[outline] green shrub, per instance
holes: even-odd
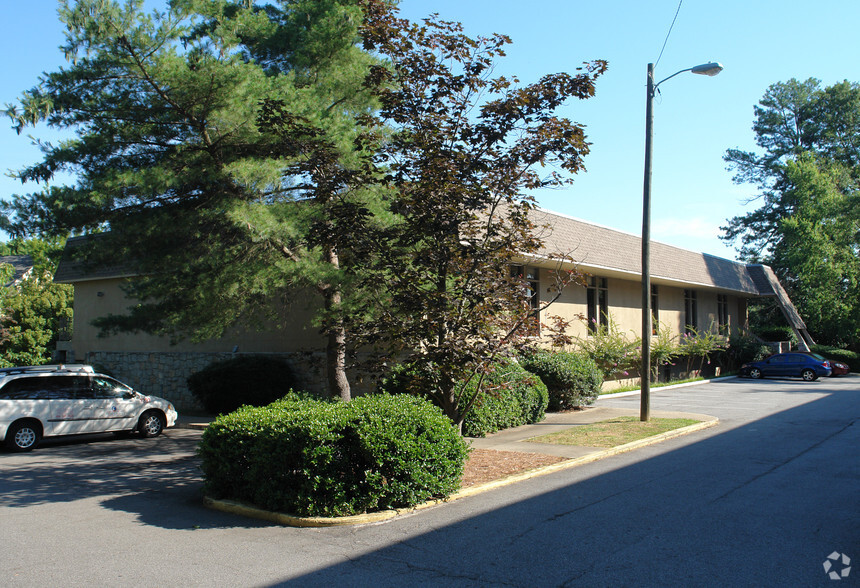
[[[401,395],[362,397],[348,403],[307,400],[282,400],[265,407],[245,407],[216,419],[205,431],[198,449],[205,480],[205,491],[209,496],[244,501],[266,509],[303,516],[341,516],[416,505],[429,499],[447,497],[459,488],[468,451],[467,445],[449,420],[426,400]]]
[[[811,351],[823,356],[828,359],[838,361],[847,364],[852,372],[856,372],[860,371],[860,354],[846,349],[822,345],[813,345]]]
[[[762,343],[753,336],[746,333],[732,335],[729,339],[728,348],[724,351],[726,367],[731,370],[737,370],[745,363],[756,361],[766,358],[773,353],[772,349],[768,346]]]
[[[547,388],[540,379],[525,370],[515,362],[507,360],[495,363],[483,382],[484,390],[464,419],[463,434],[467,436],[482,437],[489,433],[519,425],[537,422],[543,419],[548,402]],[[427,392],[431,389],[435,380],[434,374],[428,373],[408,364],[398,364],[381,382],[377,391],[387,394],[410,394],[432,399]],[[477,381],[473,380],[466,387],[464,398],[474,394]]]
[[[641,362],[641,342],[639,338],[628,339],[627,334],[621,330],[619,326],[612,316],[608,315],[606,324],[602,324],[593,329],[589,329],[588,337],[575,337],[575,345],[577,349],[592,358],[603,373],[606,379],[615,379],[621,377],[627,377],[631,371],[636,369]]]
[[[264,406],[284,396],[294,385],[293,371],[288,363],[280,359],[264,356],[240,356],[235,358],[214,362],[202,370],[192,375],[187,379],[188,387],[194,396],[203,406],[205,410],[213,414],[223,414],[231,412],[244,405]]]
[[[548,391],[543,382],[514,361],[504,361],[494,365],[493,370],[485,379],[485,392],[481,394],[465,418],[463,425],[463,434],[472,437],[482,437],[489,433],[508,428],[537,422],[543,419],[548,403]],[[473,392],[475,384],[471,383],[467,389],[469,394]]]
[[[566,410],[593,403],[599,394],[603,383],[603,375],[594,360],[584,353],[553,352],[543,350],[524,355],[520,362],[526,370],[538,376],[546,386],[549,394],[549,410]]]
[[[377,393],[393,395],[398,394],[409,394],[431,400],[429,393],[433,386],[434,377],[430,370],[411,363],[406,362],[393,365],[389,371],[381,379],[377,387]]]
[[[791,327],[787,325],[781,326],[772,326],[755,329],[755,334],[764,341],[769,342],[773,342],[790,341],[796,343],[797,340]]]

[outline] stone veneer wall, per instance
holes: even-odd
[[[119,352],[97,351],[86,354],[86,362],[128,384],[141,393],[165,398],[174,403],[179,411],[201,411],[202,407],[192,395],[186,384],[187,377],[216,361],[228,359],[241,355],[266,355],[285,359],[293,367],[297,387],[303,390],[321,394],[325,394],[324,353],[234,353],[146,352]]]

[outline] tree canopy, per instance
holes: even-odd
[[[10,266],[0,267],[0,367],[10,367],[24,365],[37,365],[48,363],[51,359],[61,332],[67,333],[71,326],[73,293],[71,285],[52,283],[53,270],[64,243],[64,239],[22,239],[18,238],[0,244],[0,255],[7,256],[16,255],[27,256],[32,260],[33,266],[31,273],[15,284],[11,282]]]
[[[605,61],[586,62],[574,75],[559,72],[522,87],[515,78],[493,77],[493,66],[510,40],[502,35],[473,39],[457,24],[434,17],[419,25],[398,18],[389,0],[281,0],[276,2],[175,0],[166,12],[143,13],[143,1],[66,0],[59,11],[68,29],[65,50],[71,66],[49,74],[6,111],[20,130],[41,121],[74,132],[74,139],[44,147],[44,160],[18,172],[22,182],[43,182],[43,190],[15,198],[6,208],[6,229],[14,234],[100,233],[78,249],[87,262],[132,265],[136,275],[127,292],[137,302],[127,314],[99,319],[103,330],[138,330],[199,340],[220,336],[227,327],[275,324],[283,312],[296,312],[294,296],[303,289],[319,293],[318,325],[327,338],[329,389],[333,396],[351,397],[346,372],[348,348],[368,343],[434,368],[440,376],[434,391],[438,403],[457,424],[476,398],[462,394],[470,381],[482,380],[494,358],[505,353],[535,320],[536,304],[547,304],[572,276],[558,271],[547,293],[536,292],[529,277],[511,269],[511,262],[526,262],[541,249],[540,230],[529,216],[535,202],[524,191],[566,183],[581,169],[589,146],[582,126],[554,114],[568,98],[591,98]],[[79,178],[73,186],[54,186],[51,181],[60,170]]]
[[[21,181],[42,183],[41,191],[17,197],[6,207],[6,230],[14,235],[102,232],[101,238],[78,251],[91,264],[133,264],[138,278],[128,283],[130,297],[140,302],[125,315],[106,317],[99,323],[103,329],[141,330],[197,340],[217,337],[239,320],[245,327],[276,321],[286,306],[304,302],[291,299],[302,285],[320,294],[332,317],[343,296],[338,246],[368,217],[344,213],[365,207],[367,192],[348,190],[330,171],[355,165],[356,116],[370,113],[374,102],[362,83],[373,58],[356,45],[363,13],[356,0],[283,0],[275,2],[184,0],[171,2],[167,12],[144,13],[142,0],[62,2],[59,13],[68,30],[64,50],[71,65],[46,75],[7,112],[19,130],[42,121],[76,135],[57,145],[43,145],[44,160],[18,172]],[[347,399],[350,393],[344,374],[343,326],[335,318],[320,325],[330,342],[330,390]],[[75,185],[52,185],[51,180],[62,170],[78,178]],[[269,104],[268,119],[260,112],[263,103]]]
[[[485,377],[494,362],[530,334],[529,325],[536,325],[538,311],[554,299],[572,276],[559,270],[545,292],[534,291],[533,278],[511,267],[518,258],[525,265],[541,248],[540,230],[529,214],[535,203],[525,190],[567,183],[581,169],[589,147],[582,126],[555,114],[557,109],[569,98],[587,99],[595,93],[595,81],[607,66],[602,60],[585,64],[576,75],[561,73],[546,76],[532,84],[520,86],[516,79],[492,76],[494,67],[510,40],[502,35],[472,38],[464,34],[460,25],[433,17],[420,24],[404,22],[382,3],[369,12],[365,43],[388,60],[389,67],[373,67],[368,83],[373,85],[381,103],[378,125],[392,129],[379,145],[376,158],[393,222],[378,233],[377,242],[384,244],[368,270],[376,313],[372,333],[424,374],[423,393],[431,396],[458,425],[481,393],[486,393]]]
[[[736,173],[734,181],[758,186],[760,206],[747,214],[730,219],[724,230],[724,240],[740,242],[741,258],[770,264],[783,282],[813,335],[828,344],[860,345],[860,204],[858,193],[860,177],[860,85],[846,81],[823,88],[817,79],[803,81],[792,80],[769,87],[755,111],[754,130],[760,153],[730,149],[724,158]]]

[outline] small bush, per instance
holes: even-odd
[[[811,351],[823,356],[828,359],[839,361],[848,365],[850,370],[854,372],[860,371],[860,354],[846,349],[822,345],[813,345]]]
[[[213,414],[223,414],[231,412],[243,405],[264,406],[284,396],[294,385],[293,371],[288,363],[280,359],[264,356],[240,356],[232,359],[215,362],[187,379],[188,387],[196,399],[200,401],[205,410]]]
[[[638,338],[628,339],[627,334],[622,330],[610,314],[607,318],[607,324],[602,324],[591,330],[587,337],[575,337],[575,345],[578,350],[592,358],[607,379],[614,379],[628,376],[630,371],[636,370],[641,361],[641,342]]]
[[[485,379],[485,392],[480,396],[464,419],[462,434],[473,437],[482,437],[489,433],[542,420],[545,414],[549,399],[547,388],[540,379],[514,361],[504,361],[493,366],[493,370]],[[467,393],[472,393],[475,385],[471,383]]]
[[[797,340],[790,326],[785,325],[783,326],[772,326],[755,329],[755,334],[761,339],[766,342],[775,342],[790,341],[796,344]]]
[[[484,380],[484,391],[464,418],[463,434],[467,436],[482,437],[489,433],[507,428],[540,421],[544,416],[548,401],[548,394],[545,386],[541,380],[512,361],[502,361],[495,364]],[[378,391],[387,394],[410,394],[432,399],[429,393],[435,379],[433,374],[427,373],[409,364],[399,364],[392,369],[388,376],[381,381]],[[478,381],[471,381],[463,396],[468,397],[473,394]]]
[[[549,410],[566,410],[593,403],[599,394],[603,383],[603,374],[595,362],[587,355],[579,353],[554,352],[541,350],[524,356],[520,362],[525,369],[539,377],[546,386],[549,394]]]
[[[747,334],[735,334],[730,337],[728,347],[724,353],[726,358],[725,362],[728,369],[733,370],[737,370],[745,363],[756,361],[766,358],[773,353],[771,348],[757,340],[754,336]]]
[[[198,451],[205,478],[205,490],[209,496],[245,501],[266,509],[303,516],[341,516],[416,505],[429,499],[447,497],[459,488],[469,448],[449,420],[426,400],[400,395],[358,398],[348,403],[307,400],[282,400],[265,407],[246,407],[217,419],[204,432]]]

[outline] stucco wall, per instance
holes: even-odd
[[[185,340],[174,346],[168,338],[141,333],[122,333],[100,338],[98,329],[91,324],[92,319],[111,314],[124,314],[132,303],[126,298],[121,286],[123,279],[107,279],[75,283],[73,342],[71,346],[77,359],[95,351],[109,350],[115,352],[186,352],[207,353],[230,352],[236,347],[243,352],[295,352],[322,348],[324,340],[310,323],[315,311],[316,298],[311,295],[299,293],[286,311],[278,328],[262,332],[233,330],[223,337],[196,344]]]
[[[611,318],[622,332],[633,338],[641,336],[641,319],[642,289],[640,281],[607,277],[607,301]],[[552,324],[551,316],[559,316],[571,322],[569,334],[575,337],[587,337],[588,333],[585,322],[582,318],[587,316],[587,288],[579,285],[569,285],[562,293],[559,299],[542,313],[541,320],[546,325]],[[657,282],[658,302],[658,321],[676,334],[682,333],[687,320],[685,314],[684,288]],[[705,330],[718,324],[717,311],[717,290],[691,287],[697,294],[697,317],[699,330]],[[733,334],[746,325],[747,298],[727,294],[729,322]],[[547,269],[541,269],[540,280],[542,302],[548,301],[550,295],[545,291],[551,280]],[[542,329],[542,335],[547,336],[548,330]]]
[[[325,393],[324,356],[325,341],[311,324],[316,302],[314,295],[297,295],[278,328],[265,332],[244,332],[237,330],[219,339],[196,344],[185,340],[173,347],[167,338],[138,333],[126,333],[100,338],[97,329],[90,324],[95,317],[125,312],[130,303],[121,289],[122,279],[75,282],[75,319],[73,337],[66,360],[97,364],[142,392],[168,398],[182,410],[200,409],[185,385],[188,376],[217,360],[234,356],[234,347],[241,354],[265,353],[285,358],[294,366],[301,389]],[[632,339],[641,334],[641,281],[607,276],[607,295],[610,314],[620,330]],[[571,284],[566,288],[557,302],[541,314],[542,323],[551,324],[550,316],[558,315],[570,322],[569,334],[575,337],[588,337],[585,322],[579,317],[587,315],[587,288]],[[676,333],[682,332],[684,324],[684,288],[658,283],[658,321]],[[718,290],[695,288],[698,295],[698,321],[701,330],[716,322]],[[746,298],[728,294],[729,321],[734,331],[746,324]],[[545,289],[552,283],[547,268],[540,269],[540,296],[544,303],[549,295]],[[543,329],[544,342],[548,342],[547,329]],[[359,383],[355,392],[361,392]]]

